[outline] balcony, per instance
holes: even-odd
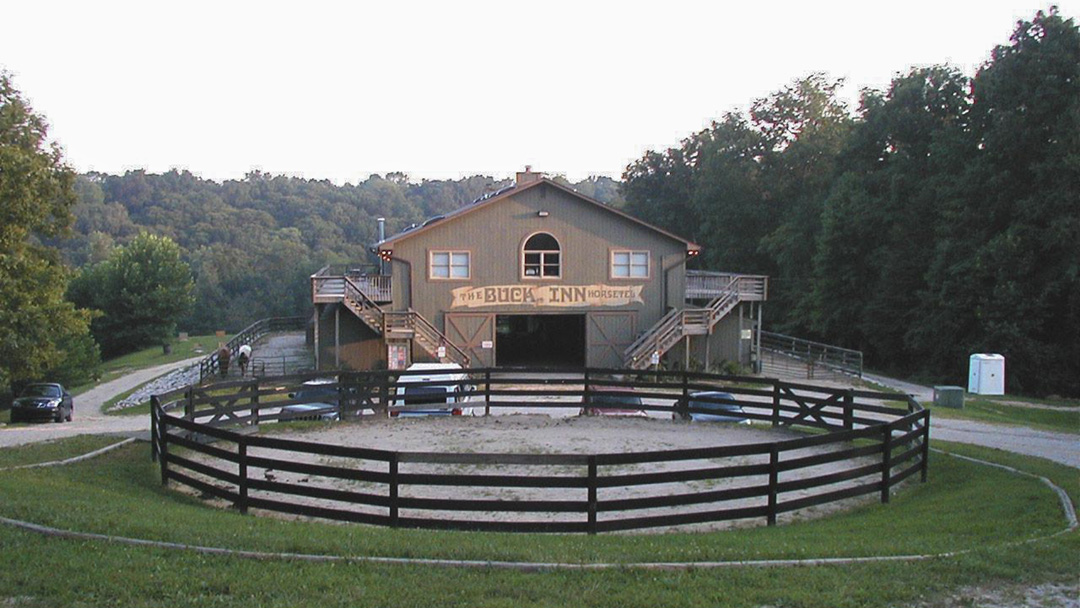
[[[686,270],[686,292],[685,297],[686,301],[701,300],[712,300],[730,291],[737,291],[742,301],[766,301],[767,295],[768,277],[763,275],[747,275],[721,272],[694,270]]]
[[[378,274],[378,269],[374,267],[331,265],[323,268],[311,276],[312,294],[312,302],[316,304],[340,302],[344,299],[346,278],[368,298],[377,304],[388,303],[392,301],[392,284],[390,275]]]

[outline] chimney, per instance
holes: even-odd
[[[385,218],[379,217],[377,220],[377,226],[378,242],[381,242],[385,240]]]
[[[533,173],[531,165],[525,165],[525,172],[516,172],[516,185],[522,185],[537,181],[538,181],[544,177],[544,173],[538,172]]]

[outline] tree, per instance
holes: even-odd
[[[115,249],[107,261],[85,268],[73,282],[68,297],[81,305],[99,310],[102,314],[92,322],[92,330],[106,356],[112,356],[164,341],[174,334],[177,321],[189,312],[194,302],[194,287],[189,266],[181,260],[180,247],[169,238],[143,232],[126,246]]]
[[[917,336],[916,347],[937,349],[935,363],[955,374],[962,374],[970,352],[1000,352],[1009,359],[1008,389],[1041,393],[1052,392],[1080,394],[1080,206],[1077,202],[1080,179],[1080,32],[1072,19],[1064,19],[1053,9],[1017,24],[1009,44],[997,47],[974,79],[971,117],[973,144],[963,172],[953,175],[962,190],[944,200],[944,220],[930,271],[926,307],[938,321]]]
[[[41,244],[41,239],[66,234],[72,221],[71,208],[75,203],[73,171],[64,164],[59,146],[48,143],[46,122],[29,107],[6,73],[0,72],[0,390],[5,390],[11,383],[37,379],[48,370],[64,365],[68,354],[64,346],[77,344],[88,334],[89,311],[79,310],[63,299],[68,275],[56,251]],[[83,349],[87,366],[96,364],[92,350]]]

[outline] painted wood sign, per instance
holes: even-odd
[[[644,285],[624,286],[612,286],[601,284],[591,285],[508,285],[477,287],[460,287],[452,290],[451,309],[499,306],[563,307],[600,307],[623,306],[635,303],[644,303],[640,295]]]

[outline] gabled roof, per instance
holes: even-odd
[[[529,183],[508,186],[469,204],[448,213],[430,218],[419,225],[415,225],[397,234],[388,237],[376,245],[379,250],[390,249],[394,244],[427,231],[433,227],[495,204],[535,187],[545,184],[562,191],[586,203],[590,204],[673,240],[684,243],[689,251],[699,252],[701,248],[695,243],[643,221],[622,211],[596,200],[546,177],[543,177]]]

